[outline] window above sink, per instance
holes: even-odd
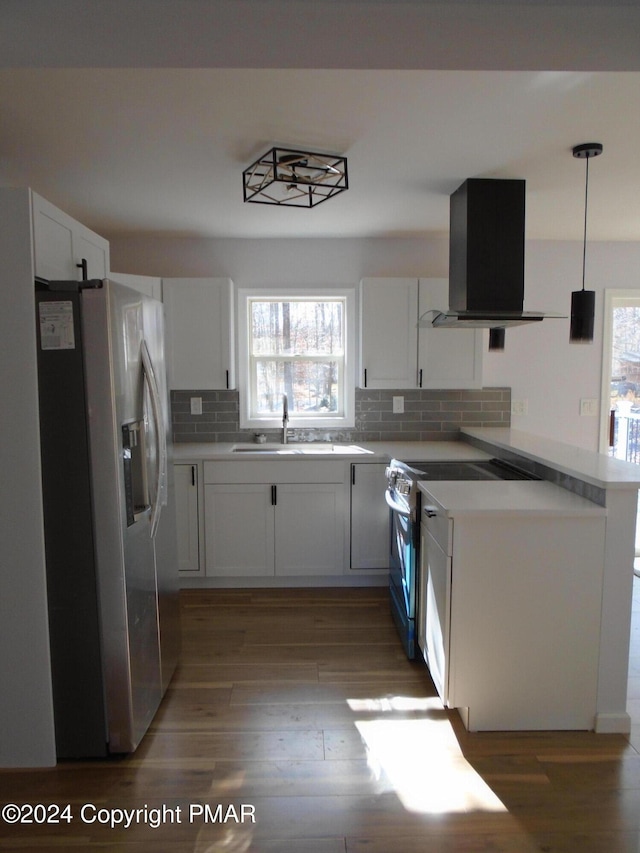
[[[355,371],[355,289],[323,287],[307,291],[303,289],[273,291],[264,289],[238,290],[238,343],[240,378],[240,428],[270,428],[282,426],[282,400],[285,393],[288,399],[288,427],[293,428],[338,428],[353,427],[355,422],[354,381]]]

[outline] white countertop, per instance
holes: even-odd
[[[499,449],[510,451],[576,478],[603,488],[640,488],[640,466],[568,444],[510,428],[462,428],[462,435],[476,438],[487,442]]]
[[[261,449],[264,445],[255,444],[255,451],[234,452],[233,448],[238,445],[231,443],[182,443],[174,444],[173,456],[174,462],[194,463],[199,461],[257,459],[340,459],[363,462],[370,461],[384,462],[394,458],[407,462],[450,460],[455,461],[477,460],[490,458],[488,454],[462,441],[432,441],[430,442],[389,442],[339,443],[327,444],[310,442],[303,444],[293,443],[279,447],[277,453],[264,453]],[[291,451],[304,448],[304,453],[295,453]],[[242,443],[242,447],[250,447],[249,443]]]
[[[571,517],[587,515],[601,516],[606,514],[606,510],[594,503],[546,481],[423,481],[418,484],[423,496],[423,504],[435,503],[439,510],[450,516],[489,514],[509,516],[521,514]]]
[[[509,428],[462,428],[460,441],[335,443],[329,444],[308,442],[277,446],[277,452],[264,454],[264,445],[244,443],[240,446],[248,449],[243,452],[234,452],[233,448],[239,446],[232,443],[179,443],[174,445],[174,461],[189,463],[214,460],[299,459],[342,459],[346,461],[371,461],[384,462],[394,458],[409,462],[448,460],[455,461],[485,459],[500,455],[501,450],[509,451],[601,488],[640,488],[640,466],[629,463],[564,443]],[[483,440],[497,449],[495,453],[489,448],[486,452],[466,443],[465,436]]]

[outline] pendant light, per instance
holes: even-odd
[[[489,351],[504,351],[505,343],[505,335],[506,331],[504,327],[492,327],[489,331],[489,342],[488,347]]]
[[[582,279],[582,290],[572,292],[571,302],[570,341],[576,343],[592,343],[594,334],[595,300],[595,291],[585,289],[586,250],[587,236],[588,183],[589,177],[589,159],[600,155],[604,149],[601,143],[586,143],[576,146],[572,149],[573,157],[586,160],[583,252]]]

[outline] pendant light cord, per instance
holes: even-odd
[[[583,261],[582,284],[582,290],[585,291],[585,280],[586,258],[587,232],[587,221],[588,199],[589,166],[589,161],[590,157],[587,153],[586,159],[585,199],[584,212],[584,226],[583,249]]]

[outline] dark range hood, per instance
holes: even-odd
[[[429,312],[420,318],[419,325],[440,327],[479,328],[505,328],[563,315],[523,310],[524,300],[525,190],[525,181],[518,179],[467,179],[450,197],[449,311],[443,312]]]

